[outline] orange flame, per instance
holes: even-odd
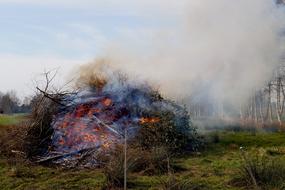
[[[85,105],[80,105],[79,108],[78,106],[75,114],[75,117],[78,118],[83,117],[86,113],[85,114],[86,110],[86,109]]]
[[[87,133],[85,134],[84,134],[83,138],[85,141],[92,142],[96,142],[96,140],[95,136],[91,135]]]
[[[106,106],[110,106],[112,104],[112,100],[110,98],[106,98],[103,100],[103,104]]]
[[[65,117],[63,122],[61,126],[59,127],[62,128],[67,128],[69,124],[71,117],[70,113],[69,115],[68,113]]]
[[[107,148],[106,149],[110,147],[111,146],[110,142],[106,142],[102,144],[103,148]]]
[[[60,145],[64,145],[65,143],[66,142],[62,139],[60,139],[59,142]]]
[[[139,119],[139,123],[141,124],[150,123],[156,123],[160,121],[160,119],[158,118],[147,118],[143,117]]]
[[[96,108],[92,108],[94,109],[90,109],[88,113],[89,118],[92,118],[95,113],[99,113],[100,111],[100,109]]]

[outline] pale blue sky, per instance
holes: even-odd
[[[180,15],[186,1],[182,0],[178,2],[173,0],[144,0],[139,1],[123,0],[78,0],[74,1],[60,0],[40,1],[42,0],[0,0],[0,62],[1,66],[0,75],[0,91],[6,91],[10,89],[16,89],[22,96],[31,93],[33,85],[30,81],[36,77],[40,73],[47,69],[60,67],[62,71],[62,75],[65,75],[72,67],[89,61],[103,53],[105,48],[114,42],[124,43],[126,39],[131,41],[142,40],[143,36],[151,33],[159,28],[168,27],[174,27],[176,15]]]
[[[151,7],[151,4],[145,7],[138,7],[133,5],[128,8],[128,3],[123,3],[119,6],[110,4],[105,6],[100,3],[90,3],[90,7],[86,3],[85,7],[69,6],[67,1],[65,6],[62,4],[53,3],[45,5],[34,3],[2,3],[2,5],[0,0],[0,22],[1,26],[0,37],[1,42],[0,49],[0,53],[35,54],[46,54],[55,53],[61,56],[93,56],[105,40],[110,40],[118,38],[122,30],[128,29],[145,28],[160,27],[159,25],[170,24],[171,20],[170,14],[165,17],[156,12],[155,7]],[[171,13],[171,9],[168,11]]]

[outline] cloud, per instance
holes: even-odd
[[[86,0],[69,2],[64,0],[55,1],[11,0],[12,1],[0,0],[0,22],[2,30],[0,32],[0,53],[27,54],[52,54],[66,56],[84,57],[93,55],[94,57],[107,44],[112,43],[118,39],[115,38],[123,38],[129,34],[134,36],[136,35],[133,31],[139,32],[138,37],[144,32],[150,33],[164,25],[171,25],[175,22],[173,14],[181,12],[182,7],[180,2],[170,1],[166,3],[157,0],[153,1],[130,1],[126,0],[120,1],[90,1]]]

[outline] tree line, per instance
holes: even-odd
[[[29,98],[25,98],[22,102],[20,99],[17,95],[15,91],[9,91],[11,92],[4,93],[0,92],[0,114],[4,114],[21,113],[25,113],[30,111],[30,102]]]
[[[192,118],[196,119],[209,118],[209,117],[214,118],[238,120],[242,122],[249,122],[262,125],[264,124],[277,123],[282,126],[285,121],[285,64],[280,64],[274,71],[272,75],[273,77],[269,80],[266,83],[262,88],[256,89],[252,89],[251,95],[246,102],[236,102],[235,105],[230,105],[223,102],[219,102],[212,99],[200,99],[196,97],[195,102],[194,99],[190,100],[190,111]]]

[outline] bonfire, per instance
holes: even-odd
[[[37,162],[46,163],[60,164],[64,166],[71,166],[82,165],[91,167],[100,165],[100,160],[98,155],[104,154],[127,141],[132,146],[139,146],[147,149],[156,146],[167,146],[174,150],[180,148],[195,149],[197,142],[195,129],[191,125],[188,113],[184,107],[176,104],[172,101],[166,100],[155,90],[149,85],[132,81],[123,76],[120,72],[113,72],[112,75],[100,75],[92,73],[84,74],[79,80],[79,87],[77,91],[72,93],[49,93],[45,90],[38,89],[42,92],[35,101],[32,117],[32,122],[27,141],[27,155]]]

